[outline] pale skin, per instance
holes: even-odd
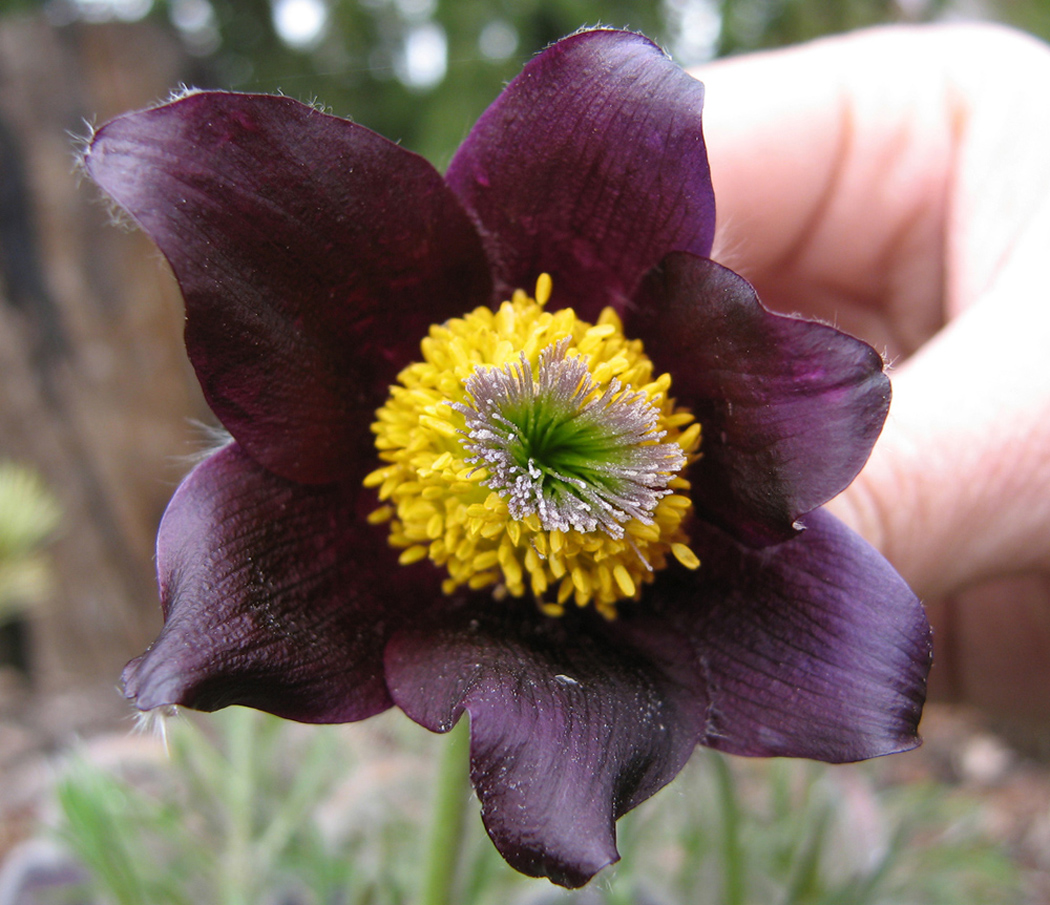
[[[1050,717],[1050,48],[1030,37],[992,25],[876,29],[780,51],[723,60],[693,72],[707,84],[704,120],[720,222],[713,257],[750,279],[769,308],[826,319],[873,344],[889,361],[894,398],[884,431],[859,479],[829,507],[885,554],[925,602],[936,637],[932,695],[978,705],[997,715],[1041,722]]]

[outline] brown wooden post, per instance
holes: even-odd
[[[195,447],[193,420],[209,418],[182,350],[182,305],[173,281],[158,253],[141,234],[114,228],[96,189],[74,171],[75,136],[118,113],[163,99],[180,82],[185,62],[176,41],[146,23],[53,26],[42,16],[0,18],[0,456],[37,466],[66,512],[53,552],[59,588],[55,598],[31,616],[33,677],[49,700],[69,700],[71,706],[53,716],[57,731],[97,715],[98,706],[118,714],[124,707],[114,689],[124,662],[140,651],[161,625],[153,572],[153,546],[157,522]]]

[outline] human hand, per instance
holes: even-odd
[[[1050,245],[1050,48],[1027,36],[993,25],[874,29],[784,50],[719,61],[694,72],[706,83],[705,130],[719,212],[719,232],[713,257],[750,279],[769,308],[824,319],[871,342],[892,364],[893,402],[885,429],[859,479],[828,506],[884,553],[925,601],[935,633],[934,696],[975,703],[1007,717],[1050,718],[1050,297],[1045,274]]]

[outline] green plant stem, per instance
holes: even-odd
[[[722,825],[723,897],[724,905],[744,905],[745,897],[745,885],[743,851],[740,842],[740,815],[735,783],[727,759],[719,754],[715,754],[714,760],[719,799],[721,808]]]
[[[451,905],[464,833],[466,805],[469,799],[469,720],[463,717],[449,733],[438,766],[435,782],[433,808],[423,872],[420,905]]]
[[[254,898],[249,888],[252,874],[252,825],[255,776],[253,760],[257,753],[257,714],[245,708],[233,708],[228,715],[227,739],[230,776],[226,791],[228,796],[228,823],[225,849],[222,861],[223,905],[248,905]]]

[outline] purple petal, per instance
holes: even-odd
[[[692,409],[703,429],[702,459],[692,468],[693,500],[699,513],[752,545],[777,542],[794,535],[796,520],[842,491],[861,470],[881,430],[890,403],[890,385],[880,356],[870,346],[829,326],[768,312],[745,279],[709,260],[676,253],[648,276],[625,326],[628,334],[640,338],[657,368],[672,373],[672,392],[681,404]]]
[[[187,347],[210,406],[249,454],[275,472],[303,482],[320,483],[364,472],[374,455],[367,426],[399,369],[415,357],[428,326],[487,302],[491,294],[488,266],[473,226],[437,172],[426,161],[363,128],[285,98],[201,92],[164,106],[121,117],[98,130],[85,161],[89,174],[156,242],[171,264],[187,301]]]
[[[356,488],[345,494],[334,487],[299,486],[270,474],[233,443],[200,464],[179,487],[163,519],[158,538],[158,571],[166,623],[155,644],[125,669],[125,690],[141,710],[177,703],[206,711],[240,703],[300,721],[327,722],[359,720],[391,705],[383,678],[382,649],[398,597],[409,597],[403,585],[420,572],[397,568],[381,534],[356,514]]]
[[[435,731],[448,731],[465,708],[471,719],[471,771],[487,829],[498,849],[515,869],[533,876],[547,876],[563,886],[577,887],[617,858],[614,821],[674,777],[688,758],[702,729],[702,694],[691,652],[678,634],[661,633],[659,623],[623,620],[610,624],[588,612],[572,612],[562,619],[543,618],[531,603],[484,600],[472,608],[460,608],[431,623],[416,624],[393,635],[386,659],[388,683],[396,703],[414,720]]]
[[[703,561],[698,572],[668,571],[653,587],[654,602],[678,613],[683,633],[692,639],[709,695],[703,744],[728,752],[745,755],[806,757],[831,762],[853,761],[909,749],[918,744],[917,728],[924,700],[931,655],[930,629],[920,602],[882,556],[834,517],[819,509],[807,516],[805,532],[778,546],[755,550],[733,542],[716,528],[696,524],[692,543]]]
[[[555,306],[571,305],[585,319],[593,320],[605,304],[620,304],[631,296],[643,275],[673,249],[708,255],[714,231],[714,199],[701,127],[703,86],[676,66],[648,38],[625,32],[598,30],[579,33],[555,44],[523,69],[476,124],[450,165],[446,179],[479,220],[502,294],[519,287],[530,291],[541,271],[552,274]]]

